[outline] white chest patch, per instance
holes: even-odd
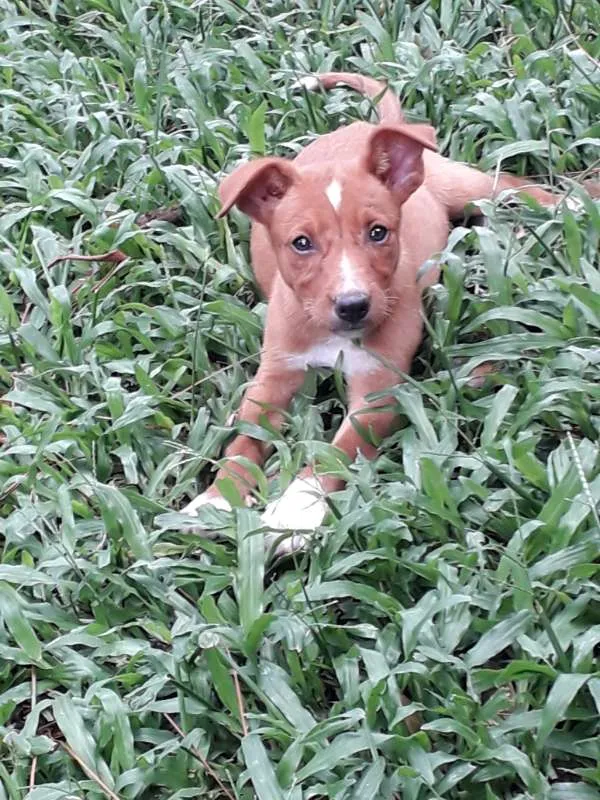
[[[341,205],[342,193],[342,187],[340,182],[335,178],[326,188],[325,192],[328,199],[335,211],[339,211]]]
[[[287,360],[290,367],[304,369],[311,367],[320,367],[333,368],[342,353],[342,366],[344,374],[349,377],[359,374],[367,374],[377,370],[381,366],[377,359],[350,341],[338,335],[332,335],[331,337],[321,342],[304,352],[290,355]]]

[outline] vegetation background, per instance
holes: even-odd
[[[599,164],[600,4],[595,0],[438,0],[381,2],[253,0],[0,0],[0,428],[0,800],[68,800],[72,798],[185,798],[483,800],[507,798],[600,799],[599,408],[600,318],[599,209],[573,181]],[[334,68],[355,70],[390,80],[411,119],[432,121],[443,152],[457,159],[562,183],[577,205],[548,212],[527,203],[511,208],[489,207],[489,226],[454,229],[445,253],[443,279],[429,294],[427,337],[410,380],[395,390],[403,425],[376,464],[341,465],[327,444],[344,411],[339,377],[311,376],[290,414],[285,440],[264,429],[276,448],[258,488],[263,500],[288,480],[309,453],[350,477],[331,522],[307,553],[277,564],[264,555],[257,510],[205,514],[222,532],[214,541],[190,531],[176,509],[205,485],[227,434],[226,423],[257,363],[265,307],[254,287],[247,257],[247,223],[239,214],[217,224],[215,190],[219,176],[252,153],[293,154],[316,134],[372,113],[369,103],[341,89],[325,97],[290,93],[298,75]],[[468,384],[470,372],[485,360],[494,369],[479,386]],[[169,220],[139,216],[174,204],[182,209]],[[70,253],[112,256],[91,261],[57,260]],[[420,731],[406,723],[415,710],[423,717]]]

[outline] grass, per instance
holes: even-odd
[[[429,294],[426,338],[411,379],[395,389],[402,423],[376,464],[341,465],[327,444],[342,415],[344,399],[332,377],[310,376],[260,481],[264,499],[311,454],[350,477],[332,518],[309,552],[280,563],[265,561],[256,510],[212,515],[222,534],[211,541],[185,529],[177,509],[207,483],[228,433],[227,422],[257,364],[265,308],[253,284],[247,254],[247,223],[240,214],[216,223],[218,177],[252,152],[291,155],[315,135],[348,120],[369,117],[369,103],[344,91],[316,97],[290,94],[298,73],[344,67],[390,79],[411,119],[432,121],[442,149],[452,157],[550,181],[584,174],[597,164],[600,135],[600,7],[595,0],[426,0],[422,3],[207,0],[144,3],[140,0],[0,0],[0,391],[0,800],[223,798],[367,800],[510,799],[593,800],[600,798],[600,598],[599,209],[571,178],[562,184],[580,202],[578,210],[489,207],[489,226],[454,229],[445,253],[442,281]],[[180,218],[138,224],[140,214],[179,204]],[[469,373],[484,361],[494,366],[481,386],[469,385]],[[110,261],[55,260],[66,255],[115,253]],[[415,710],[422,716],[420,731],[406,722]]]

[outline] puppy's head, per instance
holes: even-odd
[[[326,162],[300,168],[282,158],[264,158],[244,164],[224,179],[219,190],[222,207],[218,216],[224,216],[234,204],[266,228],[276,257],[280,274],[304,308],[309,323],[332,332],[353,337],[378,327],[392,309],[394,298],[389,290],[400,256],[399,230],[402,206],[424,180],[423,148],[435,149],[435,135],[428,125],[375,126],[356,154],[346,154],[338,167]]]

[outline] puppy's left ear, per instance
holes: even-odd
[[[386,185],[393,194],[399,204],[404,203],[408,198],[422,183],[424,179],[423,149],[437,151],[435,131],[430,125],[398,125],[396,126],[378,126],[369,140],[366,165],[367,169]]]

